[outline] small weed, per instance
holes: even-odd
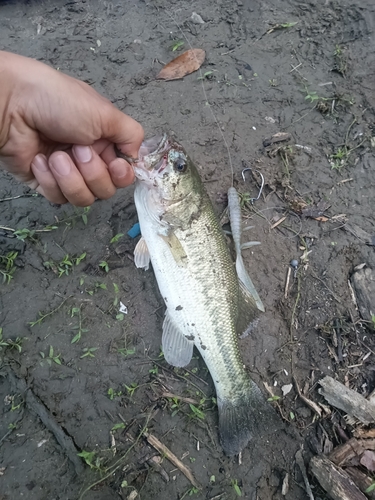
[[[345,54],[343,49],[338,45],[336,45],[334,53],[334,60],[335,60],[334,64],[333,71],[335,71],[344,77],[346,76],[347,69],[348,63],[347,58]]]
[[[0,255],[0,274],[2,277],[3,283],[8,284],[11,280],[15,271],[15,260],[18,256],[18,252],[13,251],[11,252],[10,252],[5,255]]]
[[[26,228],[22,228],[17,230],[13,233],[19,240],[24,241],[27,239],[29,239],[34,242],[37,240],[34,238],[35,232],[35,230],[30,230]]]
[[[12,350],[17,350],[20,354],[22,350],[22,344],[24,340],[24,338],[18,337],[14,340],[10,339],[5,340],[3,337],[3,328],[0,327],[0,351],[2,348]]]
[[[181,402],[179,398],[175,397],[174,397],[169,400],[173,402],[172,406],[171,404],[172,413],[172,417],[174,417],[181,409]]]
[[[189,457],[191,463],[193,463],[197,460],[196,459],[195,457]]]
[[[189,405],[191,411],[190,418],[197,418],[201,420],[204,420],[205,418],[205,413],[197,407],[191,403]]]
[[[172,46],[171,45],[171,50],[174,52],[182,49],[184,45],[184,41],[180,40],[174,42]]]
[[[214,70],[209,70],[211,71],[204,72],[202,76],[198,77],[198,80],[211,80],[216,76],[213,74]]]
[[[113,432],[117,430],[124,429],[125,427],[125,423],[121,422],[122,423],[115,424],[111,429],[112,433]]]
[[[53,261],[46,261],[43,263],[46,268],[51,270],[56,273],[60,277],[64,275],[69,275],[72,271],[74,267],[79,265],[85,258],[87,254],[86,255],[86,251],[79,256],[71,256],[67,253],[61,261],[57,263]]]
[[[88,214],[91,208],[92,207],[84,207],[83,209],[75,208],[73,214],[68,215],[62,219],[57,221],[58,224],[64,224],[68,227],[66,228],[71,228],[75,226],[76,222],[80,220],[86,225],[87,225],[88,221]]]
[[[270,86],[273,87],[277,87],[278,85],[278,83],[276,79],[270,79],[269,82]]]
[[[136,351],[135,352],[135,348],[129,348],[123,347],[125,348],[118,348],[117,351],[120,354],[125,357],[130,356],[128,355],[133,355]]]
[[[149,371],[149,373],[154,375],[158,374],[158,366],[156,365],[154,365],[153,368],[152,367]]]
[[[113,301],[113,305],[115,308],[118,304],[119,300],[119,288],[117,284],[115,283],[113,283],[114,291],[115,293],[115,297]]]
[[[238,484],[238,481],[236,479],[232,479],[231,481],[231,485],[235,492],[237,496],[241,497],[242,496],[242,492]]]
[[[268,402],[272,402],[280,400],[280,396],[275,396],[277,395],[273,396],[267,399]]]
[[[331,168],[336,170],[340,170],[346,165],[350,155],[350,150],[345,146],[341,147],[339,147],[335,153],[331,155],[330,155],[329,159],[331,166]]]
[[[103,472],[106,470],[105,469],[102,464],[103,458],[98,457],[96,451],[90,452],[83,450],[83,451],[77,454],[77,456],[81,457],[90,468],[97,471]]]
[[[60,358],[61,354],[56,355],[54,352],[54,350],[53,346],[50,346],[50,348],[47,356],[44,352],[40,352],[41,357],[46,360],[49,365],[53,364],[51,363],[53,362],[59,365],[63,364],[62,363]]]
[[[97,348],[83,348],[83,352],[84,354],[80,356],[80,359],[87,357],[95,358],[94,352],[99,349]]]
[[[86,293],[87,293],[91,296],[92,296],[100,289],[106,290],[107,288],[106,284],[104,283],[96,282],[93,289],[85,289]]]
[[[370,493],[374,491],[375,489],[375,480],[365,491],[365,493]]]
[[[104,271],[107,273],[109,272],[109,266],[107,262],[106,261],[102,261],[99,263],[99,267]]]
[[[52,315],[58,311],[71,296],[65,298],[56,308],[49,312],[48,313],[38,312],[39,318],[36,320],[32,322],[29,322],[28,325],[30,325],[31,328],[35,326],[36,325],[40,324],[48,317]]]
[[[192,496],[198,493],[199,493],[199,489],[195,487],[192,487],[184,493],[181,497],[180,500],[182,500],[187,496]]]
[[[110,400],[112,400],[116,397],[120,397],[122,395],[122,391],[116,391],[112,388],[110,387],[107,392],[107,394]]]
[[[71,317],[73,317],[77,316],[78,318],[78,325],[75,326],[71,329],[77,331],[77,333],[76,333],[71,341],[72,344],[75,343],[79,342],[81,338],[83,333],[87,333],[88,329],[83,328],[82,306],[82,305],[79,307],[73,307],[71,310]]]
[[[84,207],[83,212],[81,215],[81,218],[84,224],[87,225],[88,221],[88,219],[87,215],[90,210],[91,207]]]
[[[124,235],[123,233],[119,233],[117,234],[110,240],[110,244],[112,244],[118,242]]]
[[[129,395],[131,399],[132,398],[135,392],[139,387],[140,386],[136,383],[134,382],[129,386],[128,387],[125,383],[124,386],[127,390]]]

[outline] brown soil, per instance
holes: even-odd
[[[177,22],[193,46],[207,50],[203,70],[207,96],[231,150],[236,188],[254,197],[258,189],[253,179],[241,180],[242,159],[263,173],[266,183],[262,198],[244,211],[254,228],[250,237],[263,243],[245,252],[246,264],[267,309],[254,333],[240,342],[245,364],[262,387],[265,381],[279,397],[283,385],[296,382],[311,400],[322,401],[315,383],[321,376],[331,374],[366,396],[374,388],[375,342],[366,324],[359,317],[347,282],[356,265],[363,263],[375,269],[375,250],[346,230],[355,225],[374,236],[373,201],[375,190],[374,129],[375,125],[374,22],[375,6],[372,1],[278,0],[131,1],[23,1],[0,2],[0,48],[36,58],[88,83],[143,124],[149,137],[162,129],[178,137],[198,166],[219,213],[223,211],[231,177],[227,151],[205,100],[198,73],[174,82],[154,81],[155,73],[177,54],[171,49],[182,37]],[[125,235],[137,220],[132,187],[118,192],[112,200],[95,203],[87,213],[68,206],[55,207],[2,172],[0,176],[0,225],[14,229],[40,230],[55,225],[52,231],[35,233],[23,241],[1,228],[0,256],[17,250],[13,280],[0,286],[0,326],[5,344],[0,352],[0,500],[78,499],[86,487],[98,482],[83,498],[103,500],[127,498],[136,489],[141,499],[237,499],[236,484],[246,499],[306,499],[302,477],[293,457],[303,444],[305,460],[322,450],[323,428],[338,443],[331,426],[346,427],[338,411],[318,419],[293,390],[276,402],[288,424],[286,433],[257,438],[243,451],[241,463],[223,455],[218,442],[213,383],[198,353],[187,370],[172,370],[159,355],[164,307],[152,271],[136,270],[131,258],[136,241]],[[161,464],[167,475],[164,479],[151,457],[159,456],[140,433],[144,426],[188,466],[204,488],[196,492],[186,477],[163,456]],[[59,278],[57,266],[66,256],[78,257],[85,253],[85,258]],[[280,131],[292,134],[289,142],[264,147],[262,141]],[[188,403],[163,396],[166,392],[195,400],[204,418],[197,417]],[[296,275],[291,274],[288,296],[283,296],[290,259],[301,261]],[[75,452],[89,451],[92,468],[75,459]],[[195,10],[206,23],[199,26],[188,20]],[[290,489],[284,498],[280,488],[287,472]],[[326,498],[317,484],[312,481],[316,498]],[[119,317],[119,300],[127,306],[128,313]],[[109,240],[120,232],[126,236],[111,245]],[[58,442],[56,428],[64,436]],[[342,345],[342,362],[337,345]]]

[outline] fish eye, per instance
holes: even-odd
[[[187,165],[187,161],[182,158],[177,158],[174,162],[174,169],[178,172],[182,173],[186,171]]]

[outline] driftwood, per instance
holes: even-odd
[[[367,498],[355,484],[348,474],[343,469],[333,464],[326,456],[314,456],[310,462],[310,468],[311,472],[316,478],[324,489],[330,496],[334,500],[367,500]]]
[[[351,278],[352,285],[354,289],[357,303],[361,316],[363,319],[372,323],[372,315],[375,315],[375,271],[367,267],[361,269],[353,274]]]
[[[344,411],[349,415],[355,417],[363,423],[368,424],[375,422],[375,406],[354,390],[349,389],[345,386],[331,377],[327,376],[318,382],[322,387],[319,391],[331,405]]]

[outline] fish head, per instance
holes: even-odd
[[[150,192],[150,196],[156,204],[163,207],[166,212],[176,210],[187,202],[183,209],[189,212],[193,210],[202,191],[203,186],[198,173],[193,163],[190,159],[181,145],[165,136],[154,137],[143,142],[140,149],[138,160],[133,164],[136,177],[140,183],[144,183]]]

